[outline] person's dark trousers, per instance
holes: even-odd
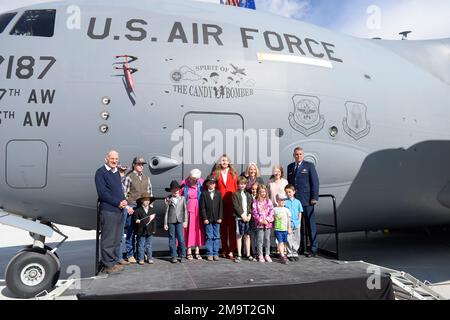
[[[220,224],[216,223],[209,223],[209,224],[205,226],[206,240],[206,244],[205,244],[207,256],[210,257],[218,256],[219,254],[219,247],[221,242],[220,231]]]
[[[133,219],[132,215],[128,215],[126,221],[126,258],[130,258],[135,256],[136,248],[136,247],[135,224],[133,220]]]
[[[314,206],[304,206],[303,208],[304,210],[302,218],[301,229],[301,236],[300,253],[303,254],[307,251],[308,245],[310,246],[310,250],[312,254],[317,254],[319,247],[317,237],[317,229],[314,208]]]
[[[145,254],[147,255],[147,259],[149,260],[153,259],[152,250],[152,244],[153,236],[151,235],[145,235],[147,236],[143,236],[137,237],[138,247],[138,260],[140,261],[144,261]]]
[[[168,228],[169,226],[169,242],[170,254],[172,258],[174,258],[178,257],[176,244],[176,240],[178,240],[178,245],[180,246],[181,250],[181,257],[186,257],[186,249],[184,237],[183,232],[183,223],[177,223],[173,224],[169,223]]]
[[[119,255],[119,251],[121,235],[123,231],[121,229],[122,211],[119,213],[115,212],[101,211],[101,218],[100,222],[101,234],[101,258],[102,262],[105,267],[109,268],[113,266],[117,263]]]

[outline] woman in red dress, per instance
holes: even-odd
[[[232,164],[230,158],[226,155],[222,155],[217,162],[213,175],[217,178],[217,190],[221,193],[223,201],[223,221],[220,227],[222,250],[222,256],[230,259],[234,259],[234,251],[236,248],[236,226],[233,209],[232,194],[237,191],[237,173]]]

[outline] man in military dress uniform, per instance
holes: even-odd
[[[304,254],[308,257],[312,256],[316,256],[318,250],[317,231],[314,207],[318,202],[319,198],[319,179],[314,164],[304,161],[304,150],[301,148],[296,148],[294,151],[295,162],[288,166],[288,182],[296,187],[296,197],[301,203],[304,209],[301,227],[301,235],[300,253]],[[307,251],[306,238],[309,240],[310,252]]]

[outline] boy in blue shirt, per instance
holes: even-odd
[[[300,244],[301,237],[300,231],[300,227],[303,209],[300,201],[294,197],[296,192],[295,188],[296,187],[290,184],[285,187],[285,191],[288,198],[285,202],[285,207],[291,211],[291,225],[292,233],[288,235],[287,252],[287,256],[290,261],[298,261],[299,259],[298,251]]]

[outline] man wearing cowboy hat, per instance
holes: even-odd
[[[152,187],[150,179],[147,175],[144,174],[144,165],[147,163],[143,157],[139,156],[133,159],[132,165],[133,169],[127,176],[125,180],[125,193],[129,204],[133,209],[137,207],[137,199],[145,192],[153,196],[152,191]],[[136,263],[135,255],[136,243],[135,235],[134,231],[135,227],[131,216],[132,214],[127,218],[126,226],[127,225],[126,247],[127,253],[127,258],[130,263]]]
[[[153,236],[156,232],[156,215],[154,209],[149,205],[154,202],[155,198],[148,193],[144,193],[136,200],[139,205],[134,212],[133,216],[133,220],[135,224],[135,231],[137,238],[137,244],[138,260],[140,265],[144,265],[144,254],[148,255],[147,256],[147,261],[150,265],[154,263],[152,253],[152,244]]]

